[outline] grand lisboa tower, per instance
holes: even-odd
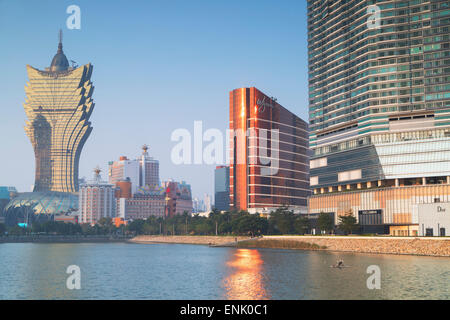
[[[35,157],[35,182],[33,192],[22,193],[10,203],[8,207],[32,205],[36,214],[56,214],[77,210],[78,198],[77,193],[79,188],[78,179],[79,161],[82,149],[92,130],[89,119],[94,108],[92,97],[94,86],[90,80],[92,73],[93,67],[90,63],[83,66],[77,67],[73,61],[71,67],[67,58],[63,51],[62,38],[62,33],[60,30],[58,50],[49,67],[42,71],[27,64],[28,81],[25,90],[27,98],[24,104],[24,108],[27,118],[25,131],[34,149]]]

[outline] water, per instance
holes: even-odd
[[[213,299],[450,299],[450,258],[442,258],[407,256],[332,253],[328,252],[264,249],[209,248],[205,246],[166,244],[99,243],[86,244],[0,243],[0,299]],[[68,265],[78,265],[81,269],[81,290],[68,290],[66,286]],[[368,290],[366,283],[369,274],[365,272],[369,265],[378,265],[381,270],[381,290]],[[330,268],[341,257],[350,268],[338,269]]]

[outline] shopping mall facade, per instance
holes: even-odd
[[[310,164],[310,183],[313,194],[309,199],[308,208],[309,214],[334,213],[336,222],[341,215],[354,214],[364,231],[395,235],[419,235],[418,209],[425,204],[450,202],[450,47],[449,36],[450,14],[445,1],[329,1],[309,0],[308,5],[309,96],[310,142],[312,153]],[[375,9],[379,12],[378,26],[369,23]]]

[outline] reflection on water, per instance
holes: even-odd
[[[450,258],[341,253],[269,249],[212,248],[205,246],[187,245],[108,243],[77,244],[5,243],[0,245],[0,299],[185,299],[396,299],[450,299]],[[68,265],[78,265],[81,269],[81,290],[69,290],[66,286]],[[367,266],[378,265],[381,271],[381,290],[371,290],[367,289]],[[349,268],[340,269],[329,268],[340,258]]]
[[[237,249],[233,255],[232,260],[227,262],[227,265],[233,269],[233,273],[224,279],[224,285],[226,292],[226,298],[234,300],[240,299],[249,300],[261,300],[270,298],[267,295],[264,285],[262,269],[263,259],[262,261],[260,253],[258,250],[246,249]]]

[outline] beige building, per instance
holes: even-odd
[[[111,218],[115,217],[116,208],[115,193],[115,186],[102,181],[101,182],[100,169],[96,168],[94,172],[95,172],[94,180],[85,184],[81,184],[79,195],[79,223],[88,223],[94,226],[102,217]]]
[[[165,199],[164,195],[160,196],[144,196],[135,196],[129,199],[123,198],[117,199],[117,212],[118,216],[127,220],[146,219],[152,216],[157,217],[163,218],[165,214]]]

